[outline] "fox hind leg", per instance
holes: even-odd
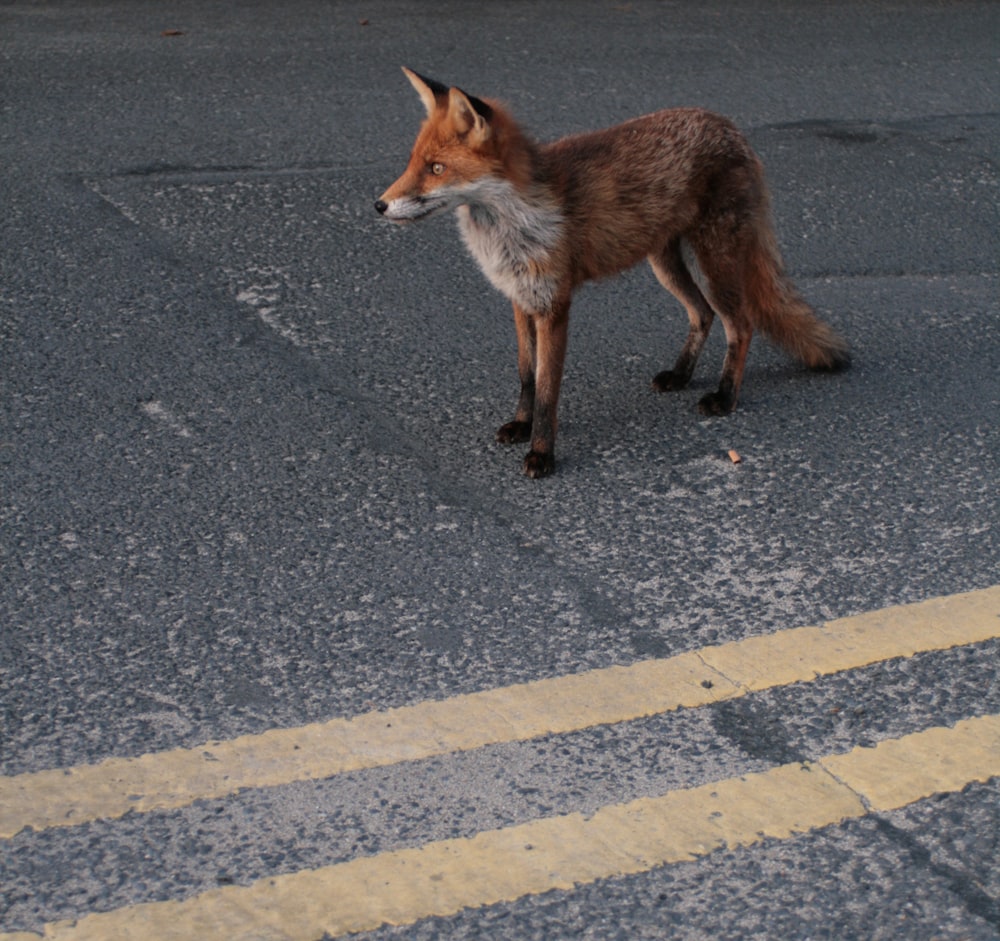
[[[653,388],[659,392],[681,390],[688,384],[713,322],[714,311],[695,281],[683,259],[679,240],[672,240],[660,253],[649,255],[649,263],[659,282],[679,300],[687,312],[690,323],[689,333],[672,369],[661,371],[652,380]]]
[[[753,332],[753,318],[744,289],[743,264],[743,252],[717,248],[711,252],[703,243],[695,246],[699,265],[706,279],[713,306],[723,323],[727,341],[727,348],[718,389],[699,399],[698,408],[703,415],[726,415],[735,408],[743,378],[746,360]]]

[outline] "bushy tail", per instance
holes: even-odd
[[[747,256],[745,287],[750,304],[755,327],[794,357],[813,369],[833,371],[845,368],[851,363],[848,343],[829,326],[817,318],[813,309],[801,296],[785,274],[769,217],[765,211],[754,226],[754,237]]]

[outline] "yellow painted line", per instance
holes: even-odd
[[[866,815],[871,807],[885,812],[933,795],[1000,775],[1000,714],[961,721],[952,728],[934,728],[811,763],[782,765],[769,771],[605,807],[590,815],[576,813],[358,859],[331,866],[263,879],[249,886],[218,888],[182,901],[148,903],[45,925],[43,937],[55,941],[181,941],[207,937],[253,938],[257,941],[310,941],[393,925],[406,925],[430,916],[449,916],[467,908],[514,901],[523,897],[690,860],[723,847],[751,846],[766,838],[784,838]],[[0,941],[38,937],[22,934],[0,936]]]
[[[801,627],[625,667],[612,667],[298,727],[131,758],[111,758],[100,763],[0,777],[0,838],[10,838],[25,827],[44,829],[139,812],[183,807],[197,800],[224,797],[244,789],[276,786],[482,747],[628,721],[685,707],[697,707],[762,689],[789,684],[919,652],[944,649],[1000,636],[1000,585],[985,589],[831,621],[820,627]]]

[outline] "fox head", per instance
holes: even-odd
[[[494,122],[498,115],[495,107],[454,87],[447,87],[403,67],[404,73],[419,95],[427,112],[427,117],[418,134],[406,170],[375,202],[375,209],[389,220],[399,223],[410,222],[475,200],[478,187],[502,175],[503,169]]]

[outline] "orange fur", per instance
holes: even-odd
[[[523,470],[532,477],[553,471],[558,402],[571,294],[583,281],[613,275],[647,258],[659,281],[683,303],[692,326],[674,367],[658,374],[652,382],[660,392],[686,386],[716,313],[723,320],[728,346],[718,390],[701,398],[700,409],[707,414],[722,414],[735,408],[753,330],[759,329],[811,368],[839,368],[849,363],[847,344],[815,315],[785,276],[772,227],[762,165],[741,133],[725,118],[700,109],[667,109],[608,128],[539,145],[526,136],[506,110],[495,101],[484,101],[404,70],[428,111],[404,173],[376,202],[376,209],[394,222],[409,222],[445,209],[457,209],[464,241],[492,283],[513,301],[517,329],[521,394],[514,419],[496,432],[500,442],[531,441]],[[683,259],[682,243],[692,248],[707,287],[706,298]]]

